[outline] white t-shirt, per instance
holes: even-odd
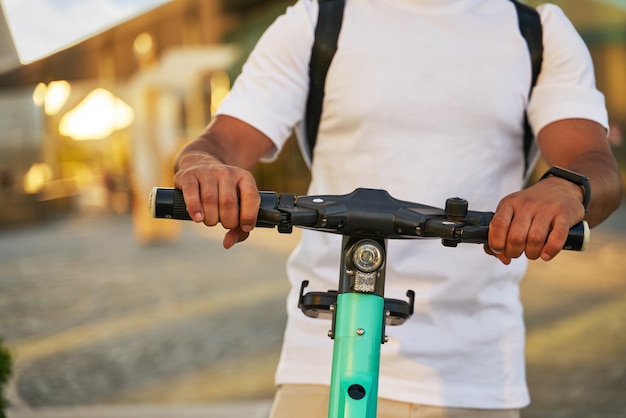
[[[544,61],[538,83],[528,104],[531,70],[528,48],[520,33],[513,3],[503,0],[347,0],[337,52],[328,73],[323,112],[314,156],[310,194],[346,194],[358,187],[387,189],[395,198],[441,207],[448,197],[458,196],[469,200],[471,210],[494,210],[502,197],[522,187],[523,167],[522,138],[525,107],[535,133],[551,122],[565,118],[587,118],[608,126],[603,95],[596,90],[591,58],[583,42],[558,6],[546,5],[539,7],[544,29]],[[414,403],[473,408],[518,408],[529,403],[524,371],[524,329],[518,285],[525,271],[526,261],[519,258],[507,266],[484,254],[482,246],[467,244],[454,248],[443,247],[439,240],[389,241],[385,297],[404,299],[407,289],[416,291],[415,313],[404,325],[386,328],[390,341],[382,346],[379,396]],[[318,8],[316,1],[300,0],[273,24],[261,38],[219,112],[244,120],[266,134],[279,150],[304,115],[308,86],[308,66]],[[341,236],[304,230],[302,241],[290,258],[287,272],[293,287],[286,302],[289,315],[281,358],[276,377],[277,383],[329,383],[333,343],[327,336],[329,321],[306,318],[296,307],[300,282],[310,280],[309,290],[337,289]]]

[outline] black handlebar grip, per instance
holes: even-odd
[[[151,213],[154,218],[161,218],[183,220],[192,220],[187,211],[182,191],[174,188],[162,188],[156,187],[151,190],[149,201]]]
[[[149,198],[149,204],[151,214],[153,218],[184,220],[192,220],[187,210],[182,191],[180,189],[159,187],[154,187],[151,192]],[[258,221],[256,226],[271,226],[278,225],[280,221],[280,213],[274,210],[278,204],[278,199],[276,193],[272,192],[260,192],[261,201]]]
[[[564,250],[585,251],[586,248],[590,240],[590,229],[588,224],[586,221],[582,221],[570,228],[567,239],[563,247]]]

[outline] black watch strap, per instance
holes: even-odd
[[[586,213],[587,212],[590,199],[591,193],[590,185],[588,177],[566,169],[557,166],[553,166],[546,171],[541,178],[542,179],[552,176],[559,177],[574,183],[582,187],[583,189],[583,205]]]

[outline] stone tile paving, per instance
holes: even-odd
[[[134,243],[131,221],[128,217],[88,214],[18,230],[0,231],[0,332],[16,357],[16,400],[32,406],[83,405],[102,403],[120,394],[152,383],[172,379],[210,365],[250,356],[259,351],[280,349],[285,319],[284,308],[287,285],[283,272],[286,255],[284,250],[246,250],[243,246],[229,251],[223,250],[220,241],[189,228],[177,244],[142,246]],[[260,389],[264,396],[272,395],[266,389]]]
[[[196,402],[232,399],[270,398],[273,366],[278,354],[284,325],[284,297],[288,288],[284,276],[284,262],[293,240],[264,235],[230,251],[222,250],[218,231],[209,232],[193,224],[184,224],[182,237],[176,244],[143,246],[134,242],[130,217],[100,213],[83,213],[79,215],[20,229],[0,230],[0,333],[14,350],[17,366],[12,402],[36,406],[73,405],[77,406],[125,402],[153,403],[177,401],[174,397],[163,399],[163,393],[189,393],[189,388],[206,386],[197,396],[186,396]],[[528,326],[528,374],[533,403],[523,414],[524,418],[626,417],[626,259],[625,255],[626,211],[622,210],[594,232],[591,249],[585,254],[563,254],[551,263],[533,262],[522,287]],[[219,371],[219,365],[237,364],[244,368],[252,383],[243,385],[240,377]],[[206,390],[207,385],[233,386],[233,391]],[[268,246],[267,242],[279,243],[279,248]],[[259,361],[268,367],[254,367]]]
[[[523,412],[523,418],[615,418],[626,417],[626,251],[626,209],[623,204],[619,211],[604,224],[592,231],[592,241],[586,253],[563,253],[550,263],[532,262],[522,286],[522,297],[525,304],[528,333],[527,351],[528,379],[533,403]]]

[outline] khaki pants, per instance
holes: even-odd
[[[270,418],[328,418],[329,387],[320,385],[283,385],[278,388],[272,407]],[[520,418],[520,410],[488,410],[453,408],[418,405],[383,399],[379,399],[378,404],[377,418]]]

